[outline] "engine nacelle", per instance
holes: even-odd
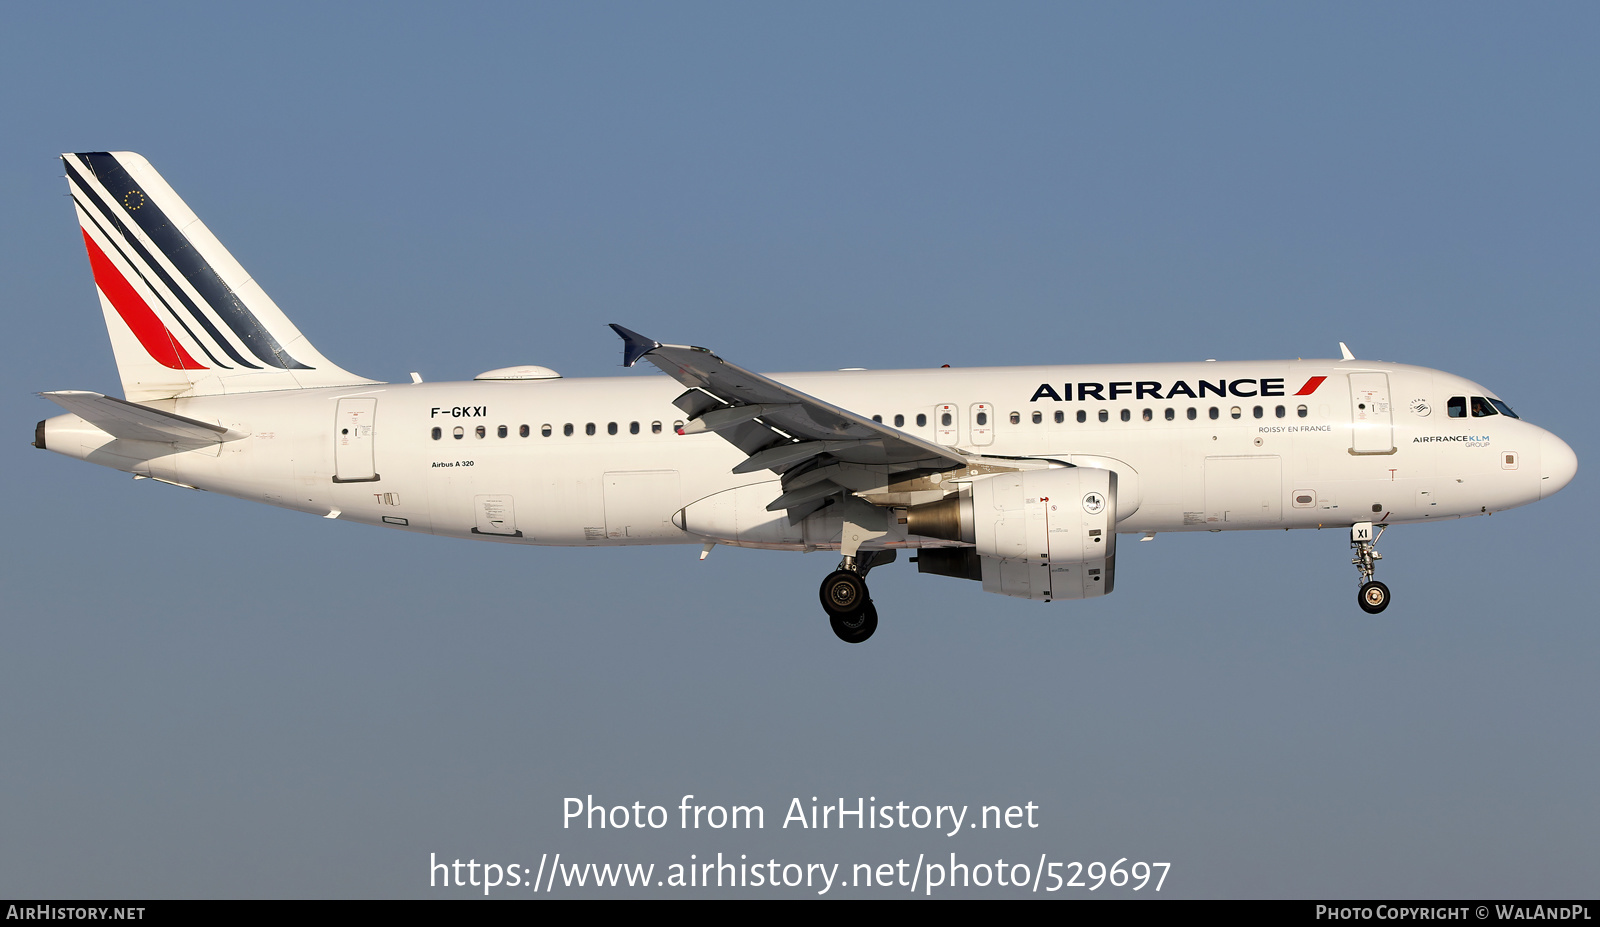
[[[1083,466],[1001,473],[973,480],[942,501],[909,508],[907,528],[912,535],[971,543],[975,569],[965,572],[971,578],[981,578],[985,591],[1040,600],[1089,598],[1110,593],[1114,584],[1117,475],[1114,471]],[[951,555],[930,557],[930,572],[963,575],[950,564]]]

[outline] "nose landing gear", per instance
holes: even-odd
[[[895,550],[880,550],[859,558],[847,556],[841,560],[838,569],[824,578],[819,591],[820,600],[836,636],[849,643],[860,643],[870,638],[877,628],[878,616],[865,581],[866,574],[874,567],[893,561],[897,555]]]
[[[1381,560],[1382,556],[1374,547],[1388,526],[1380,524],[1375,535],[1373,531],[1373,524],[1369,522],[1360,522],[1351,527],[1351,546],[1357,552],[1351,563],[1360,571],[1362,584],[1358,594],[1358,604],[1368,614],[1379,614],[1389,606],[1390,592],[1386,585],[1373,579],[1376,561]]]

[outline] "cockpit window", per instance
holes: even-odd
[[[1487,400],[1502,414],[1515,419],[1521,418],[1506,404],[1502,400],[1492,399]]]
[[[1471,398],[1471,411],[1472,417],[1486,417],[1498,414],[1497,410],[1493,407],[1487,398],[1475,396]]]
[[[1451,418],[1462,418],[1466,417],[1466,401],[1465,397],[1457,396],[1449,398],[1447,405],[1448,409],[1448,416]]]

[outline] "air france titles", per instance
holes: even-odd
[[[1045,399],[1062,402],[1093,400],[1108,401],[1129,398],[1136,400],[1185,398],[1198,399],[1208,396],[1252,398],[1257,397],[1281,397],[1286,395],[1284,378],[1242,378],[1229,380],[1225,378],[1216,380],[1198,380],[1195,387],[1183,380],[1175,381],[1169,386],[1160,381],[1132,381],[1063,383],[1059,391],[1050,383],[1041,383],[1029,401]],[[1313,378],[1297,395],[1306,395],[1313,391],[1323,378]]]

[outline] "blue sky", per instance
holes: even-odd
[[[1598,827],[1595,632],[1592,359],[1599,285],[1596,8],[1583,4],[1095,5],[803,4],[136,5],[8,8],[0,40],[7,131],[0,133],[9,342],[0,398],[8,429],[0,566],[7,643],[0,651],[0,894],[72,897],[429,897],[427,854],[536,864],[538,856],[665,863],[716,852],[847,863],[927,854],[1171,861],[1165,896],[1592,896]],[[1380,620],[1358,612],[1345,537],[1328,531],[1168,537],[1124,549],[1116,594],[1095,602],[1035,606],[894,566],[872,574],[885,622],[870,646],[842,647],[817,615],[814,586],[832,559],[749,551],[512,549],[389,533],[142,482],[27,447],[46,389],[118,389],[56,154],[108,148],[143,152],[329,358],[369,377],[449,379],[528,362],[584,377],[618,372],[613,321],[762,370],[1328,356],[1343,339],[1359,354],[1446,369],[1481,382],[1574,446],[1581,472],[1554,500],[1484,519],[1390,531],[1381,570],[1396,603]],[[593,833],[561,830],[561,798],[592,793],[606,803],[759,802],[772,814],[794,796],[1041,805],[1041,828],[998,835]]]

